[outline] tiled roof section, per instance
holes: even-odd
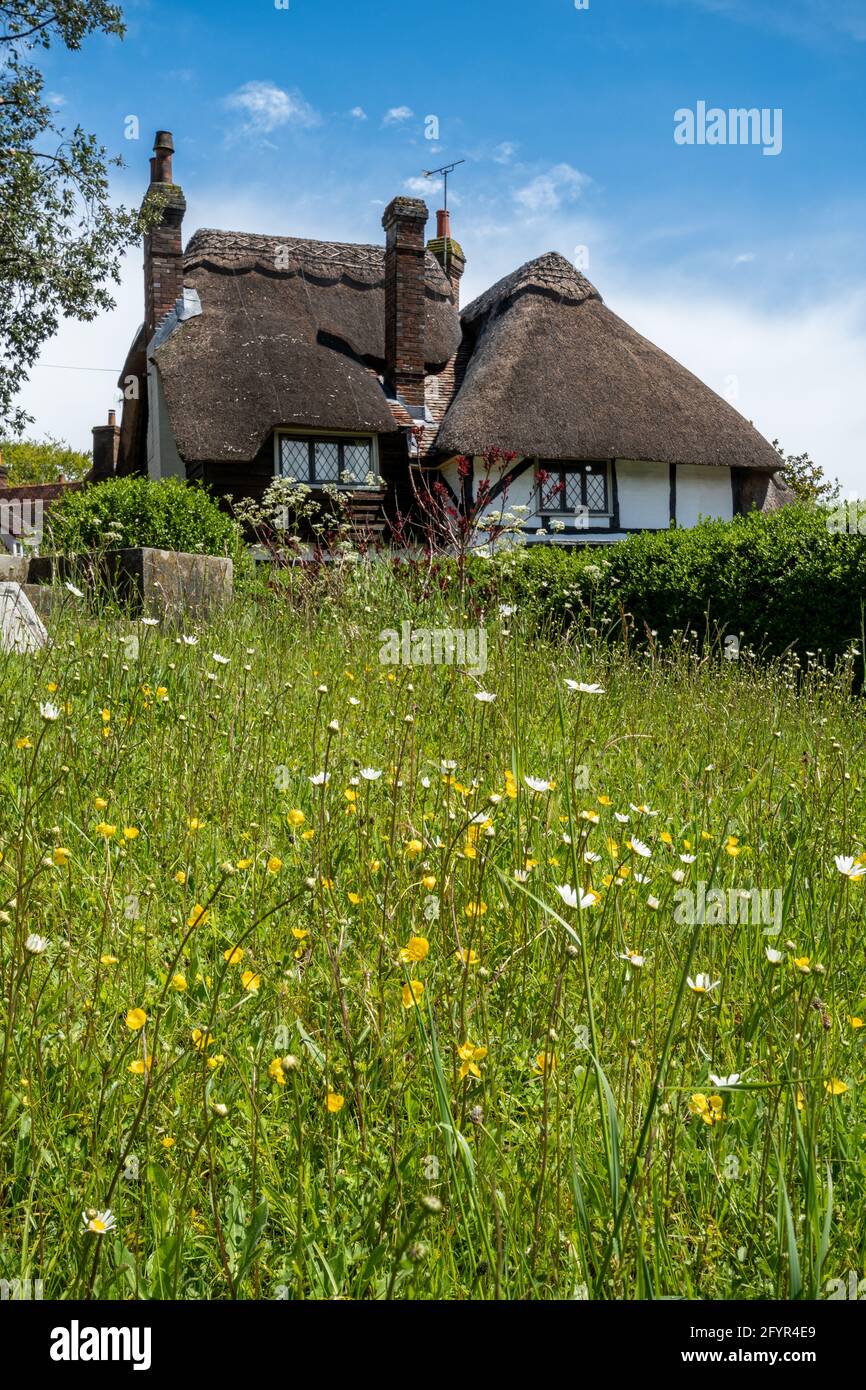
[[[561,254],[551,252],[525,264],[493,286],[466,307],[462,314],[464,321],[471,321],[482,316],[498,304],[512,300],[522,293],[534,291],[554,297],[564,303],[579,304],[591,298],[601,299],[599,291]]]
[[[415,427],[417,423],[402,404],[396,400],[389,400],[388,404],[394,420],[399,427],[410,429]]]

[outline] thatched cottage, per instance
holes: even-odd
[[[460,311],[460,285],[466,262],[445,213],[439,213],[436,238],[426,242],[427,207],[419,200],[397,196],[384,212],[385,246],[345,244],[209,230],[197,230],[183,251],[184,194],[172,179],[173,137],[160,131],[151,162],[151,188],[165,200],[161,224],[145,238],[145,321],[135,336],[119,384],[124,396],[122,422],[94,432],[96,474],[136,472],[204,481],[218,495],[260,494],[276,474],[346,489],[359,512],[389,518],[409,512],[432,478],[464,513],[477,501],[482,456],[496,447],[508,456],[484,481],[487,510],[523,507],[528,538],[603,542],[636,530],[695,525],[700,515],[727,518],[753,508],[772,509],[787,499],[776,451],[731,405],[614,314],[591,283],[567,260],[554,252],[529,262]]]

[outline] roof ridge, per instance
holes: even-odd
[[[497,304],[513,298],[523,292],[536,292],[555,296],[563,302],[577,304],[593,298],[603,302],[601,295],[594,285],[560,252],[550,251],[528,261],[501,279],[470,303],[462,312],[461,317],[468,322],[488,312]]]
[[[189,240],[184,255],[184,269],[189,270],[198,265],[207,265],[216,269],[253,270],[257,267],[271,274],[294,275],[306,267],[333,272],[347,272],[372,286],[384,283],[385,245],[328,241],[312,238],[226,231],[201,227]],[[428,290],[439,293],[445,298],[451,298],[454,290],[436,258],[428,251],[425,255],[425,268]],[[277,257],[275,251],[285,249],[285,258]]]

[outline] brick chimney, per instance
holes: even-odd
[[[385,386],[390,395],[399,395],[407,406],[423,408],[425,393],[425,248],[424,233],[429,211],[422,200],[397,196],[388,206],[382,219],[386,234],[385,267]]]
[[[442,267],[451,283],[454,292],[455,304],[459,309],[460,283],[465,270],[466,260],[462,247],[451,237],[450,212],[441,209],[437,213],[437,236],[428,243],[428,248]]]
[[[183,288],[183,267],[182,224],[186,203],[181,188],[173,182],[172,168],[174,147],[172,134],[165,130],[156,133],[153,156],[150,161],[151,177],[148,196],[159,195],[164,201],[161,221],[146,234],[144,240],[145,312],[146,339],[148,343],[160,322],[173,307]]]
[[[108,412],[108,424],[93,428],[93,466],[89,477],[92,482],[100,482],[115,475],[118,461],[121,432],[116,422],[116,413],[113,409]]]

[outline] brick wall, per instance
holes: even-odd
[[[424,403],[425,373],[425,245],[424,232],[428,214],[426,206],[421,200],[397,197],[389,205],[382,219],[386,234],[385,273],[386,278],[385,335],[386,368],[385,384],[389,394],[398,394],[407,405],[422,407]]]
[[[174,146],[170,132],[157,132],[152,161],[149,194],[159,194],[165,201],[161,222],[144,236],[145,318],[146,340],[150,340],[157,326],[173,307],[183,288],[183,259],[182,224],[187,205],[181,188],[173,182],[172,161]]]

